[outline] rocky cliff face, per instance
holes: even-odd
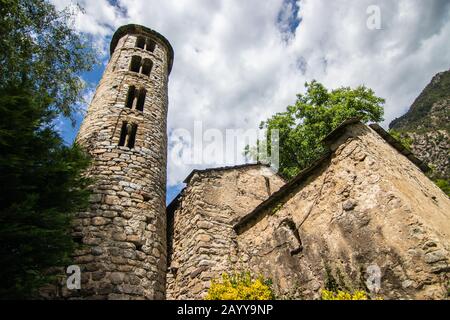
[[[450,70],[436,75],[415,101],[408,112],[401,117],[396,119],[390,124],[390,128],[400,133],[402,137],[406,138],[411,141],[410,150],[433,168],[433,178],[437,178],[450,179],[449,159],[450,137]]]

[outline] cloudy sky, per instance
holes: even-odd
[[[109,1],[105,0],[87,1],[51,0],[59,9],[77,2],[85,9],[76,19],[76,30],[91,35],[104,63],[82,77],[94,88],[99,81],[109,54],[107,49],[113,33],[121,25],[131,23],[142,24],[158,31],[170,40],[175,52],[174,66],[170,76],[168,130],[169,137],[168,198],[172,198],[182,187],[181,182],[193,168],[221,166],[220,159],[196,164],[180,163],[170,155],[176,148],[178,156],[189,151],[178,149],[177,129],[193,130],[195,121],[201,121],[203,130],[214,129],[224,132],[228,129],[256,129],[261,121],[295,102],[296,93],[303,92],[305,81],[318,80],[330,88],[365,85],[375,90],[376,94],[386,99],[384,126],[405,112],[435,73],[450,69],[450,0],[267,0],[129,0]],[[79,116],[77,125],[73,128],[67,120],[62,122],[61,129],[67,142],[72,142],[83,116]],[[378,7],[381,18],[379,28],[376,24],[377,12]],[[88,100],[92,94],[91,90],[85,93]],[[237,157],[236,162],[244,161],[241,157]]]

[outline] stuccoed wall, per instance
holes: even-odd
[[[331,161],[326,161],[307,179],[286,197],[282,206],[269,209],[264,218],[237,237],[238,254],[249,259],[242,267],[264,275],[273,279],[278,297],[286,298],[318,298],[327,280],[333,279],[344,288],[353,289],[363,288],[369,266],[376,265],[381,269],[381,296],[388,298],[440,299],[447,297],[450,244],[450,199],[428,179],[418,168],[384,141],[376,132],[360,123],[346,128],[346,133],[330,146],[333,151]],[[294,236],[297,229],[300,241]],[[297,249],[302,249],[297,253],[291,253]]]
[[[146,32],[140,32],[156,42],[154,53],[135,48],[136,34],[131,31],[120,38],[99,84],[79,132],[77,140],[93,157],[93,164],[86,174],[93,179],[93,193],[88,210],[79,214],[75,222],[75,234],[86,247],[76,253],[75,262],[82,270],[82,291],[63,292],[68,295],[96,299],[163,299],[165,295],[166,247],[165,189],[166,181],[166,158],[167,148],[166,125],[168,102],[168,62],[169,48],[158,37]],[[124,108],[128,90],[132,84],[137,88],[144,87],[147,91],[143,112]],[[132,122],[138,125],[135,148],[118,147],[122,121]],[[133,54],[153,60],[153,66],[150,77],[128,71]]]
[[[283,180],[268,168],[260,165],[224,170],[214,170],[195,173],[189,180],[175,211],[168,216],[169,226],[169,251],[170,258],[169,271],[167,277],[167,299],[201,299],[205,295],[211,279],[220,277],[222,273],[232,271],[233,267],[238,261],[236,253],[236,234],[232,228],[235,220],[249,212],[284,184]]]

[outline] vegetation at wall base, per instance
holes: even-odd
[[[211,285],[204,300],[271,300],[275,299],[272,287],[272,283],[270,279],[266,279],[262,276],[252,277],[251,272],[243,272],[239,273],[235,272],[230,274],[226,273],[222,274],[221,280],[212,280]]]
[[[81,101],[83,89],[80,73],[90,69],[94,61],[93,52],[83,37],[72,29],[70,20],[72,16],[70,11],[58,11],[48,1],[32,0],[0,0],[0,117],[0,219],[0,299],[20,299],[33,298],[39,288],[53,280],[50,269],[70,265],[70,257],[77,245],[72,238],[71,231],[73,214],[84,209],[88,203],[89,195],[87,188],[90,181],[82,176],[82,171],[89,166],[90,161],[87,155],[76,145],[69,146],[65,144],[55,125],[58,117],[67,117],[72,119]]]
[[[322,290],[321,293],[321,300],[369,300],[369,298],[366,292],[364,291],[358,291],[352,292],[352,293],[339,290],[339,291],[335,292],[327,290]]]

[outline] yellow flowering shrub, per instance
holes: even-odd
[[[211,281],[211,285],[204,300],[270,300],[274,299],[274,294],[271,285],[272,285],[271,281],[260,276],[253,279],[249,272],[244,272],[242,273],[222,274],[222,278],[220,281],[214,280]]]
[[[366,292],[364,291],[356,291],[352,293],[347,292],[339,290],[336,292],[331,291],[327,290],[322,290],[321,293],[321,299],[324,300],[367,300],[369,299]]]

